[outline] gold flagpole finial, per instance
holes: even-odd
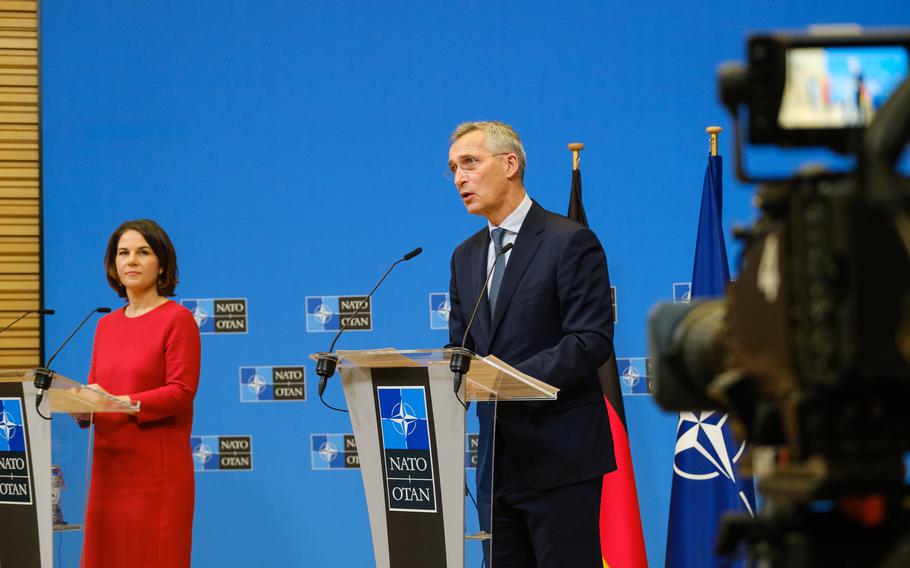
[[[706,128],[706,132],[710,135],[709,148],[710,156],[717,156],[718,142],[718,134],[722,131],[722,127],[716,126],[710,126]]]
[[[569,143],[568,148],[573,154],[573,171],[579,169],[580,163],[580,152],[584,147],[583,143],[576,142],[574,143]]]

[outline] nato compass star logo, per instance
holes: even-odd
[[[330,441],[326,441],[326,442],[319,446],[318,453],[319,457],[326,463],[331,463],[335,456],[339,453],[339,449]]]
[[[254,374],[249,380],[246,384],[247,388],[252,392],[258,396],[260,394],[266,389],[267,382],[262,376],[258,374]]]
[[[0,414],[0,436],[2,436],[4,440],[8,441],[16,435],[16,429],[22,426],[15,422],[14,418],[7,411],[2,411]]]
[[[319,323],[324,325],[334,315],[332,311],[325,303],[321,303],[312,314]]]
[[[397,404],[393,407],[392,414],[390,421],[397,432],[403,436],[407,437],[414,432],[418,418],[414,410],[409,404],[403,402]]]
[[[451,309],[451,305],[448,293],[443,293],[429,293],[429,300],[430,329],[439,330],[448,330],[448,325]]]
[[[346,470],[359,468],[359,459],[355,440],[353,434],[337,434],[311,434],[310,445],[311,469],[316,470]]]
[[[681,477],[693,481],[706,481],[722,476],[735,486],[737,482],[734,464],[738,462],[745,449],[745,441],[738,444],[724,427],[728,419],[728,414],[713,411],[703,411],[698,413],[688,412],[680,413],[674,459],[674,472]],[[741,489],[739,495],[749,513],[754,516],[749,500]]]
[[[450,320],[449,319],[449,314],[451,309],[450,302],[447,300],[440,304],[436,311],[440,318],[446,321]]]
[[[204,308],[201,305],[197,304],[192,311],[192,313],[198,327],[202,328],[205,323],[208,319],[208,314]]]
[[[650,360],[645,357],[632,357],[630,358],[617,358],[616,361],[620,376],[620,384],[622,396],[645,396],[650,394]]]
[[[630,364],[623,371],[622,375],[622,379],[630,389],[633,389],[639,384],[641,376],[638,370],[634,366]]]
[[[193,457],[195,461],[199,464],[203,466],[208,463],[215,454],[209,446],[202,441],[193,451]]]

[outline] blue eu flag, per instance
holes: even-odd
[[[714,552],[715,537],[721,516],[726,512],[755,512],[753,479],[740,477],[738,465],[746,449],[745,444],[736,441],[731,434],[728,415],[719,411],[681,412],[677,430],[666,556],[667,568],[711,567],[732,566]],[[706,172],[703,189],[692,281],[692,298],[722,296],[729,280],[729,271],[721,222],[722,200],[722,157],[710,156]]]

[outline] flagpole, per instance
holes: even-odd
[[[722,127],[716,126],[710,126],[706,128],[706,132],[710,135],[709,146],[710,156],[715,157],[717,156],[718,144],[718,134],[722,131]]]
[[[609,357],[596,371],[602,390],[612,438],[616,467],[613,471],[603,476],[601,496],[602,503],[598,524],[603,565],[615,568],[647,568],[647,558],[630,446],[618,369],[615,353],[611,353]],[[580,152],[585,146],[579,142],[574,142],[567,145],[572,154],[571,189],[567,217],[583,227],[589,227],[582,200],[582,184],[580,168]],[[611,289],[602,292],[612,294]]]
[[[576,142],[574,143],[568,143],[568,150],[572,151],[573,159],[573,171],[578,170],[580,166],[580,152],[584,147],[583,143]]]

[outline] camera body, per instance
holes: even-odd
[[[748,67],[725,65],[719,73],[720,97],[735,119],[737,172],[743,181],[756,181],[743,170],[740,113],[746,112],[744,138],[754,144],[825,147],[856,156],[856,170],[836,175],[816,166],[806,167],[790,179],[763,179],[754,199],[762,214],[752,226],[735,232],[742,245],[738,276],[721,299],[655,306],[649,320],[649,348],[655,375],[655,400],[668,411],[722,409],[731,416],[735,431],[771,460],[762,471],[755,471],[766,506],[756,519],[730,520],[718,538],[727,552],[746,542],[750,556],[776,566],[842,565],[847,559],[868,565],[910,562],[910,516],[906,510],[903,457],[910,447],[910,189],[895,165],[910,136],[909,32],[887,31],[852,35],[759,34],[747,39]]]

